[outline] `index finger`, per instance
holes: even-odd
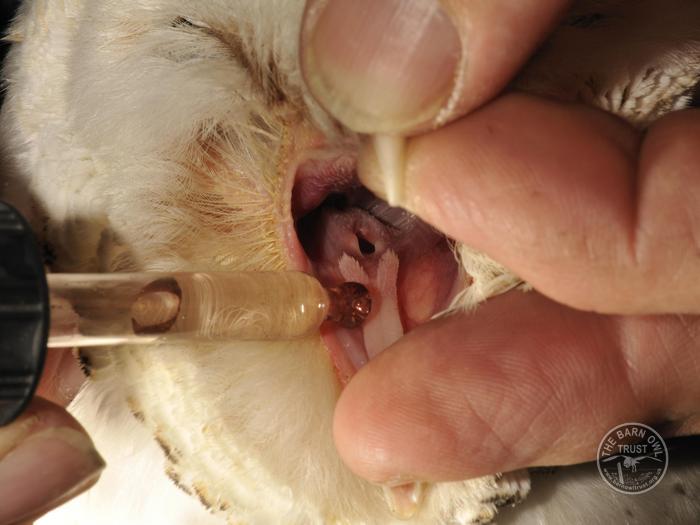
[[[700,164],[700,109],[690,109],[672,113],[655,122],[645,134],[600,110],[514,93],[501,97],[473,113],[437,131],[408,140],[403,206],[455,239],[492,257],[549,297],[576,308],[608,313],[700,313],[700,178],[697,171]],[[384,186],[377,160],[369,148],[360,163],[360,176],[364,184],[381,195]]]

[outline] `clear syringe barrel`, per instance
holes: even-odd
[[[48,347],[94,346],[158,342],[245,340],[284,340],[304,337],[314,333],[329,316],[332,310],[331,295],[315,278],[300,272],[213,272],[205,273],[47,274],[51,303],[51,325]]]

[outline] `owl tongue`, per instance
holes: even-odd
[[[341,193],[331,194],[315,209],[297,221],[297,233],[314,274],[325,286],[334,286],[344,281],[360,282],[369,288],[373,300],[372,313],[361,329],[345,329],[332,324],[322,327],[322,334],[342,383],[347,382],[357,370],[401,337],[404,333],[429,320],[431,316],[447,306],[458,275],[457,265],[449,243],[445,237],[403,210],[392,208],[360,187],[353,187]]]
[[[357,260],[344,253],[339,262],[339,268],[343,278],[347,281],[359,282],[368,288],[373,298],[373,312],[365,322],[362,329],[366,354],[370,360],[401,337],[404,333],[399,313],[397,286],[399,259],[393,251],[389,250],[383,254],[379,261],[375,277],[371,280]]]

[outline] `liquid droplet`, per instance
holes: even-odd
[[[371,312],[372,300],[369,291],[364,285],[354,282],[345,282],[339,286],[328,290],[331,300],[331,304],[328,318],[344,327],[350,329],[359,327],[367,318]]]

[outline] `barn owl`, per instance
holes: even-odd
[[[82,356],[91,378],[70,408],[92,435],[109,466],[93,490],[39,521],[43,524],[298,524],[471,523],[492,521],[499,506],[520,501],[531,489],[527,472],[516,472],[420,487],[420,506],[404,508],[396,491],[370,484],[353,475],[340,460],[332,443],[331,422],[336,396],[355,371],[386,346],[389,324],[395,337],[447,309],[470,308],[489,297],[520,285],[519,279],[481,253],[453,243],[412,216],[373,197],[357,183],[354,166],[360,138],[334,121],[310,98],[301,78],[297,54],[303,0],[210,0],[26,0],[6,37],[14,44],[4,67],[7,90],[0,131],[8,168],[3,192],[31,218],[56,271],[80,272],[256,270],[300,270],[314,273],[327,282],[360,274],[382,291],[383,325],[366,326],[363,334],[335,331],[295,342],[176,345],[83,351]],[[593,104],[643,128],[664,113],[691,105],[700,72],[700,5],[695,0],[579,1],[513,85],[544,96]],[[419,302],[411,287],[416,270],[435,280],[431,296]],[[576,478],[560,483],[575,508]],[[509,520],[528,519],[516,506]]]

